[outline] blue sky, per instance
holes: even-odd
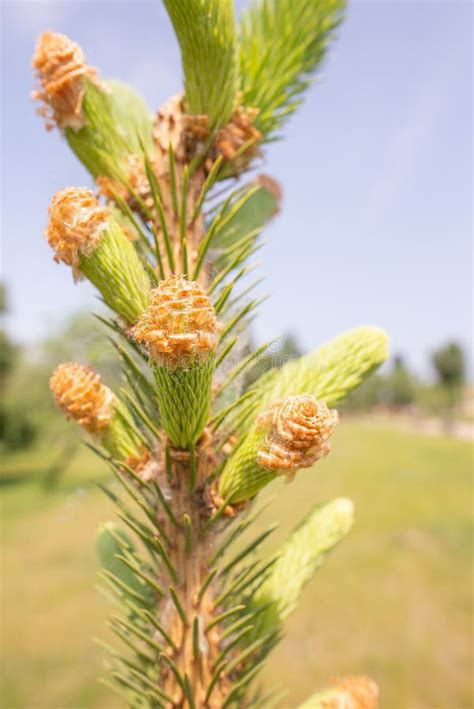
[[[417,370],[426,371],[427,353],[445,339],[456,338],[468,345],[472,330],[472,255],[470,241],[472,225],[471,45],[472,5],[468,2],[406,1],[353,2],[317,84],[310,90],[304,107],[289,122],[285,141],[269,146],[263,170],[283,183],[284,201],[282,212],[266,231],[267,244],[260,254],[272,299],[264,304],[254,329],[258,341],[292,330],[307,349],[357,324],[379,324],[390,333],[393,351],[402,351]],[[118,77],[140,89],[154,109],[182,86],[177,44],[160,1],[63,0],[58,2],[2,0],[2,206],[3,260],[10,301],[9,332],[21,342],[34,342],[78,309],[95,306],[94,292],[87,284],[73,285],[69,269],[53,264],[51,252],[42,235],[49,201],[54,191],[65,186],[89,184],[88,176],[56,132],[47,134],[29,98],[32,82],[30,63],[37,34],[46,29],[64,32],[82,45],[90,64],[98,67],[103,76]]]

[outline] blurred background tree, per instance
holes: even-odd
[[[450,432],[453,427],[456,410],[457,405],[461,402],[463,395],[466,378],[465,371],[465,356],[461,346],[456,342],[448,342],[432,353],[431,357],[431,361],[436,374],[440,395],[440,408],[444,415],[444,423],[446,432]]]
[[[384,379],[385,399],[385,403],[395,409],[406,407],[414,403],[416,396],[416,381],[414,375],[409,370],[402,355],[396,355],[393,360],[392,370]]]
[[[38,430],[33,418],[29,412],[29,408],[22,405],[12,391],[12,384],[22,351],[9,337],[4,329],[0,329],[0,390],[1,394],[0,409],[0,445],[8,450],[24,449],[30,447],[37,436]],[[0,286],[0,314],[3,316],[7,309],[6,292],[3,282]]]
[[[460,345],[455,342],[450,342],[433,352],[431,359],[440,385],[450,392],[452,396],[456,397],[465,381],[465,359],[463,351]]]
[[[266,354],[260,358],[256,364],[246,372],[244,382],[245,389],[258,380],[264,373],[273,368],[279,368],[290,359],[302,356],[303,352],[299,345],[296,336],[291,333],[286,333],[280,339],[276,340],[270,345]],[[248,347],[248,353],[254,349],[252,342]]]

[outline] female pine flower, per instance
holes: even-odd
[[[45,234],[48,242],[55,252],[55,260],[65,263],[71,267],[76,280],[84,276],[94,284],[101,293],[105,302],[129,324],[133,324],[148,304],[150,286],[148,277],[132,244],[114,215],[100,203],[91,191],[86,188],[71,187],[60,191],[53,196],[48,211],[49,219]]]
[[[86,168],[100,184],[112,183],[120,195],[121,190],[128,194],[129,184],[138,168],[138,175],[143,172],[141,157],[143,145],[152,150],[152,121],[150,111],[141,97],[130,88],[121,82],[113,80],[99,80],[97,71],[87,64],[82,48],[68,37],[60,33],[45,32],[39,36],[32,62],[36,74],[37,86],[32,94],[33,99],[41,103],[38,113],[45,117],[47,130],[57,127],[64,135],[71,148]]]
[[[187,280],[183,275],[174,275],[162,281],[157,288],[152,290],[149,305],[132,330],[134,338],[146,347],[152,362],[156,384],[156,392],[163,425],[174,446],[183,449],[195,443],[203,431],[208,418],[211,402],[211,387],[215,361],[215,353],[219,339],[219,327],[214,308],[207,294],[198,283]]]
[[[310,395],[284,397],[274,402],[259,416],[257,422],[259,427],[267,432],[262,446],[257,455],[257,461],[263,467],[280,471],[288,470],[291,474],[300,468],[310,467],[321,458],[327,456],[330,451],[330,439],[334,427],[338,420],[338,413],[334,410],[329,410],[325,402],[320,402]]]
[[[98,247],[101,235],[108,225],[108,210],[100,204],[94,195],[89,189],[72,187],[61,190],[53,196],[48,210],[49,220],[45,235],[50,245],[56,253],[55,260],[71,266],[76,276],[80,275],[80,265],[81,257],[87,258]]]
[[[291,480],[299,469],[312,466],[315,462],[329,453],[331,436],[338,419],[337,412],[328,408],[325,402],[317,401],[313,395],[286,396],[273,402],[258,416],[255,425],[229,460],[224,470],[219,483],[219,495],[233,503],[239,503],[251,499],[262,488],[277,476],[282,474]]]
[[[39,37],[31,65],[36,71],[40,88],[33,93],[33,98],[44,103],[39,112],[47,118],[47,126],[49,130],[56,124],[59,129],[71,128],[78,131],[85,123],[82,107],[85,89],[85,78],[96,81],[96,70],[87,65],[81,47],[66,36],[62,34],[50,32],[44,32]]]
[[[360,676],[348,676],[334,682],[335,686],[330,698],[321,702],[320,709],[378,709],[378,704],[379,692],[377,684],[368,677]]]
[[[50,379],[49,385],[56,403],[67,418],[75,421],[113,456],[120,460],[132,461],[138,465],[147,455],[126,408],[115,395],[110,388],[103,384],[100,376],[91,368],[75,362],[61,363],[54,371]]]
[[[113,392],[101,382],[100,376],[92,369],[74,362],[60,364],[56,369],[50,379],[49,385],[58,406],[68,419],[73,419],[89,433],[93,435],[101,433],[110,423],[112,417],[114,396]]]
[[[145,344],[152,358],[157,364],[173,368],[191,364],[197,360],[203,361],[209,358],[217,349],[219,328],[214,308],[207,294],[198,283],[191,281],[180,275],[174,275],[162,281],[151,293],[149,306],[133,329],[133,333],[138,342]]]

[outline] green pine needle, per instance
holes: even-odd
[[[240,31],[240,66],[244,106],[258,107],[259,111],[255,124],[265,136],[273,136],[282,126],[285,118],[295,110],[301,102],[303,93],[311,83],[311,75],[320,67],[330,41],[341,20],[345,0],[255,0],[245,12],[242,19]]]
[[[180,44],[184,76],[186,106],[188,113],[199,115],[204,114],[209,116],[209,126],[213,129],[227,122],[231,116],[235,106],[238,87],[236,44],[236,32],[233,0],[163,0],[170,17]]]

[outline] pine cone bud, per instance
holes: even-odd
[[[159,286],[151,291],[150,304],[135,326],[132,331],[135,338],[146,346],[155,364],[173,368],[186,366],[196,360],[204,361],[217,349],[219,329],[214,308],[206,292],[195,282],[186,280],[182,275],[174,275],[162,281]]]
[[[148,305],[150,288],[149,280],[134,248],[117,218],[101,205],[91,191],[85,188],[67,188],[56,193],[51,202],[49,209],[49,222],[44,234],[56,253],[55,261],[63,262],[71,266],[75,280],[83,276],[87,277],[101,293],[105,302],[129,324],[133,324]]]
[[[90,368],[76,363],[72,362],[60,364],[55,370],[49,382],[50,388],[57,404],[69,420],[73,419],[83,427],[89,434],[96,435],[103,431],[111,422],[113,410],[113,404],[115,397],[112,391],[101,382],[101,377]]]
[[[108,210],[102,206],[90,189],[70,187],[59,191],[53,196],[48,210],[49,220],[45,235],[50,245],[56,253],[56,261],[61,261],[72,267],[76,277],[79,272],[81,256],[88,257],[97,247],[102,234],[108,224]]]
[[[207,422],[211,403],[211,391],[219,329],[214,308],[207,294],[197,283],[186,280],[182,275],[175,275],[163,280],[156,289],[152,290],[150,304],[131,332],[138,342],[145,344],[151,356],[156,385],[156,391],[162,424],[173,445],[181,449],[187,448],[198,440]]]
[[[379,703],[379,691],[375,682],[369,678],[361,676],[349,676],[340,680],[336,680],[333,687],[318,693],[299,706],[299,709],[378,709]]]
[[[326,456],[330,451],[330,439],[334,426],[338,421],[337,411],[329,410],[325,402],[319,402],[311,395],[285,397],[274,402],[257,418],[257,423],[260,428],[268,432],[264,440],[262,448],[257,452],[257,462],[264,468],[281,471],[285,470],[294,471],[300,468],[310,467],[319,459]]]
[[[81,47],[64,35],[45,31],[39,38],[32,62],[40,88],[32,93],[32,97],[43,104],[37,112],[45,117],[48,131],[56,125],[63,132],[70,147],[89,172],[102,184],[112,184],[116,192],[129,194],[129,184],[138,172],[141,182],[143,170],[138,157],[142,155],[143,146],[152,152],[152,122],[149,110],[141,96],[120,81],[99,81],[95,70],[87,64]]]
[[[47,127],[51,129],[55,123],[60,130],[69,127],[75,130],[80,129],[84,124],[84,117],[82,111],[82,105],[85,88],[85,78],[96,80],[96,70],[87,65],[82,50],[79,45],[62,34],[46,32],[40,35],[32,61],[32,65],[36,70],[41,89],[33,93],[33,98],[43,102],[44,106],[40,111],[47,119]]]
[[[325,709],[378,709],[379,692],[377,684],[368,677],[360,676],[348,676],[335,682],[336,693],[333,699],[329,700],[327,704],[323,704]]]
[[[230,498],[230,502],[237,503],[249,500],[278,475],[286,475],[288,480],[292,480],[296,472],[301,468],[309,467],[319,459],[327,455],[330,449],[329,440],[338,418],[337,412],[329,409],[325,403],[318,401],[311,395],[287,396],[275,401],[258,416],[254,426],[229,460],[224,470],[219,483],[219,494],[225,499]]]
[[[91,368],[72,362],[60,364],[54,371],[49,384],[57,405],[69,419],[73,419],[94,438],[115,458],[125,461],[138,470],[143,461],[147,461],[149,456],[137,433],[133,422],[126,408],[109,387],[102,383],[100,375]]]

